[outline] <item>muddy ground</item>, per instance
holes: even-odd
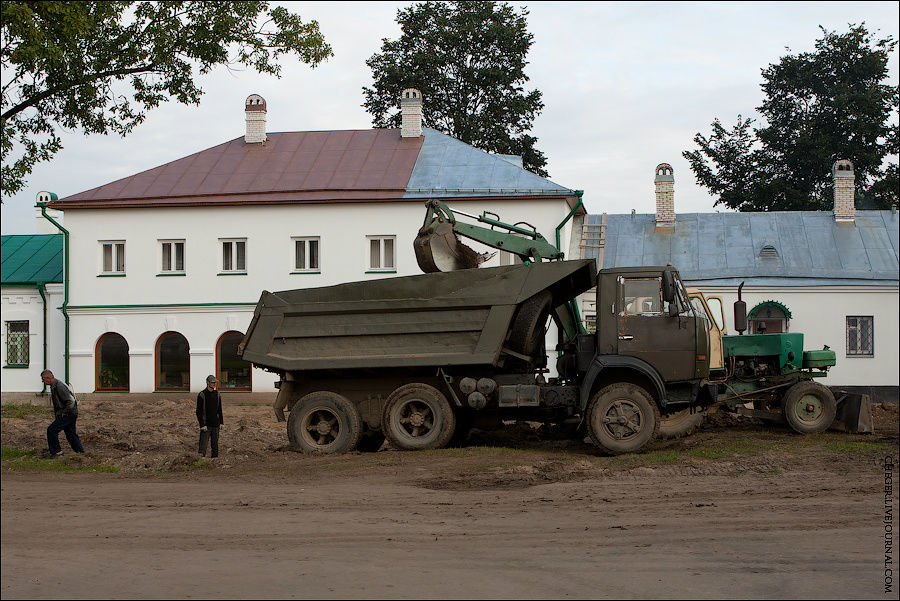
[[[461,447],[415,453],[390,450],[334,456],[309,456],[289,449],[284,429],[267,406],[226,404],[220,459],[198,460],[193,402],[163,401],[82,401],[79,428],[87,454],[43,461],[48,413],[6,411],[2,420],[2,598],[482,598],[896,598],[896,584],[885,594],[885,464],[889,465],[891,516],[897,516],[898,407],[875,407],[876,433],[857,435],[829,432],[809,437],[730,415],[718,415],[689,438],[658,443],[645,454],[607,457],[589,445],[520,423],[496,432],[477,432]]]

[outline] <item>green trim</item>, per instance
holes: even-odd
[[[292,271],[291,270],[290,275],[298,275],[309,274],[320,275],[322,271],[318,270],[315,270],[317,271]]]
[[[245,276],[249,274],[245,271],[243,272],[220,272],[216,275],[221,276]]]
[[[129,308],[169,308],[192,307],[227,306],[232,306],[236,305],[243,306],[255,306],[257,302],[232,302],[228,303],[192,303],[170,304],[144,304],[122,305],[75,305],[68,307],[71,309],[106,309]]]
[[[363,272],[366,274],[396,274],[397,270],[395,269],[393,270],[370,270]]]
[[[182,272],[180,273],[162,273],[156,274],[156,277],[185,277],[186,273]]]
[[[764,301],[758,304],[748,312],[748,319],[754,318],[761,309],[768,306],[773,306],[779,308],[784,313],[785,317],[789,319],[792,318],[792,312],[783,304],[774,300],[767,300],[769,301]]]
[[[30,365],[26,364],[24,365],[5,365],[4,364],[3,369],[26,369],[30,368]]]
[[[126,273],[114,273],[112,274],[99,274],[95,277],[126,277]]]

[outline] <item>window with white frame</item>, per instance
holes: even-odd
[[[392,272],[396,271],[395,240],[396,236],[368,236],[368,267],[369,271],[375,271]]]
[[[125,271],[125,241],[100,241],[101,251],[101,275],[124,275]]]
[[[181,274],[185,273],[184,255],[185,244],[184,240],[160,240],[161,260],[160,272],[164,274]]]
[[[293,244],[294,260],[294,272],[309,272],[316,273],[320,272],[320,237],[292,237]]]
[[[246,266],[247,240],[245,237],[240,239],[220,239],[222,253],[221,254],[221,273],[227,273],[243,274],[247,271]]]
[[[28,366],[29,362],[29,321],[6,321],[7,347],[7,366]]]
[[[874,357],[874,316],[847,316],[846,321],[847,343],[847,356],[866,357]]]

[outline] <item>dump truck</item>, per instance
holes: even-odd
[[[705,383],[709,368],[705,322],[694,317],[676,269],[668,266],[596,271],[593,260],[575,260],[449,271],[262,294],[239,350],[243,358],[280,375],[276,411],[290,410],[287,426],[289,441],[308,452],[333,453],[377,447],[385,436],[395,448],[410,450],[443,447],[472,424],[512,419],[554,423],[583,422],[592,441],[610,453],[639,452],[653,441],[660,423],[660,410],[672,405],[714,401],[715,388]],[[602,300],[616,309],[598,317],[597,334],[581,333],[560,345],[556,376],[548,378],[545,330],[551,317],[565,331],[558,309],[596,285]],[[641,302],[662,305],[666,317],[652,320],[629,314],[639,293]]]

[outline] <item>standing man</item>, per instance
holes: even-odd
[[[209,375],[206,380],[208,387],[198,394],[196,413],[200,428],[199,449],[200,456],[206,457],[207,442],[211,444],[211,458],[218,458],[218,446],[219,428],[223,421],[221,397],[216,388],[217,380],[214,375]]]
[[[50,455],[54,457],[62,456],[62,452],[58,436],[61,431],[65,432],[66,439],[75,453],[84,453],[84,449],[76,431],[76,422],[78,415],[77,401],[70,388],[63,382],[56,379],[51,370],[44,370],[41,374],[42,382],[49,387],[55,419],[47,428],[47,438]]]

